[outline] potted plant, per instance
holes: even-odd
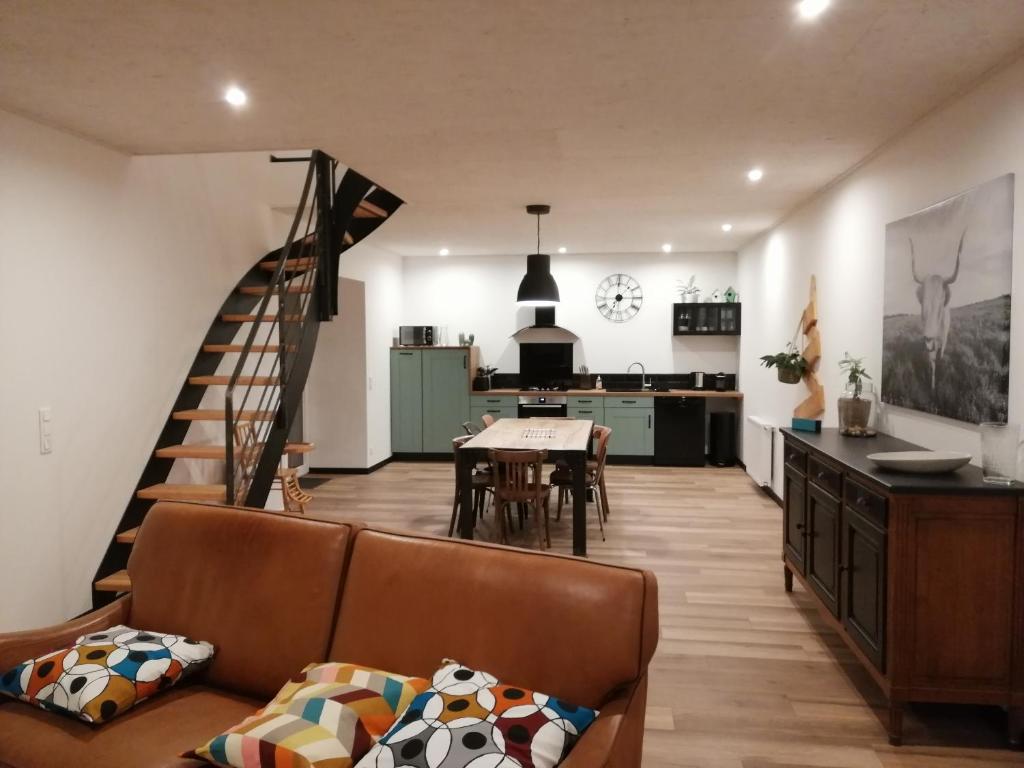
[[[695,275],[692,275],[687,283],[683,283],[681,280],[677,281],[678,289],[682,303],[698,303],[700,299],[700,290],[695,284]]]
[[[778,380],[783,383],[790,384],[798,384],[809,367],[807,361],[791,341],[787,346],[786,351],[771,355],[765,355],[760,358],[762,365],[767,368],[775,367],[778,372]]]
[[[871,377],[866,371],[862,358],[852,358],[847,351],[839,364],[840,368],[847,380],[838,404],[840,433],[847,436],[860,437],[872,436],[876,434],[873,425],[875,406],[875,398],[873,385],[870,381]]]
[[[491,388],[491,378],[498,368],[487,366],[482,366],[477,368],[475,376],[472,383],[472,391],[489,391]]]

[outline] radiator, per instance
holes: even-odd
[[[746,431],[748,436],[745,447],[744,456],[747,472],[758,485],[764,487],[771,487],[773,480],[774,438],[777,428],[772,424],[756,416],[747,416],[746,419],[752,427]]]

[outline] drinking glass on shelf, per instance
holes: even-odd
[[[982,468],[984,481],[991,484],[1008,485],[1013,483],[1017,475],[1020,440],[1020,425],[1012,423],[986,422],[979,425],[982,444]]]

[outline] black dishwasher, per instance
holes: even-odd
[[[671,466],[705,466],[705,399],[700,397],[655,397],[654,463],[658,465]]]

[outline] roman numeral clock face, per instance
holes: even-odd
[[[595,296],[595,301],[598,311],[608,320],[612,322],[625,322],[633,318],[640,310],[643,299],[642,289],[636,279],[621,273],[608,276],[598,285]]]

